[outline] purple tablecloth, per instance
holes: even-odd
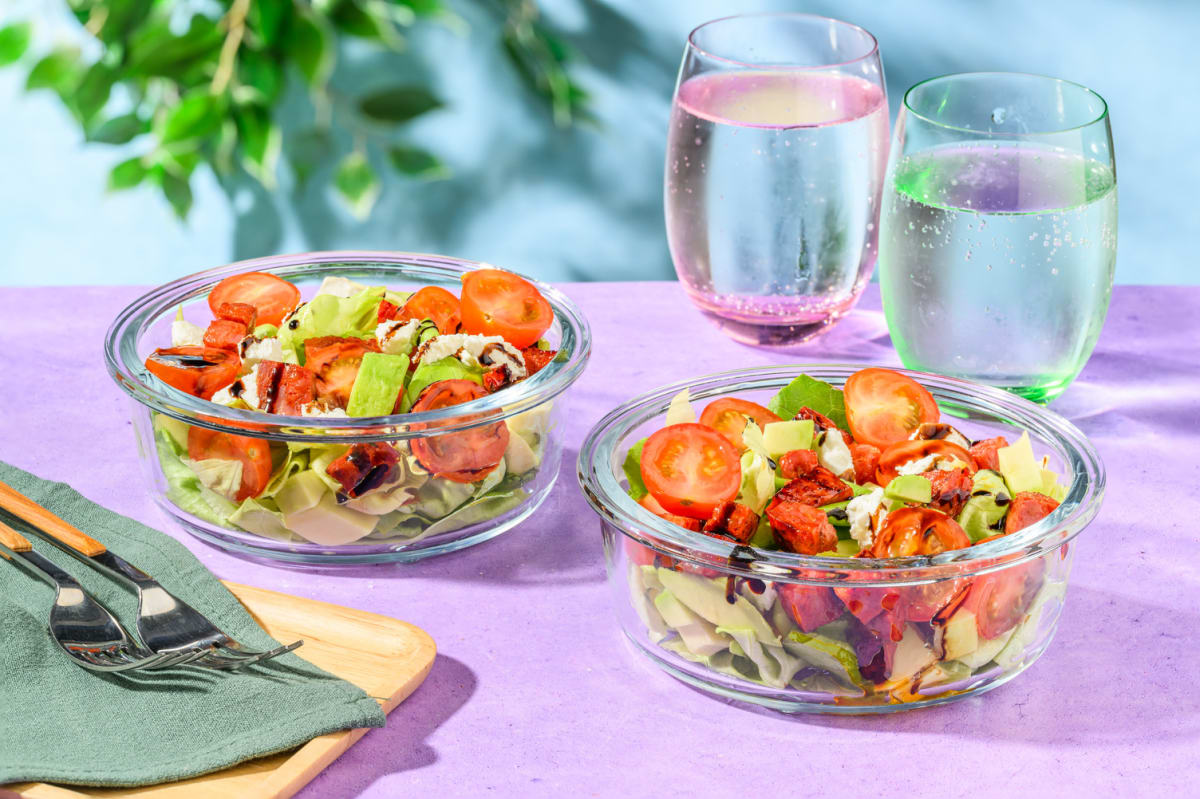
[[[130,287],[0,289],[0,458],[48,478],[68,481],[89,498],[179,536],[220,577],[399,617],[429,630],[441,652],[428,679],[419,690],[302,793],[303,797],[420,795],[459,796],[773,796],[800,792],[828,797],[881,795],[992,796],[1194,795],[1200,778],[1200,609],[1200,499],[1200,287],[1118,287],[1098,349],[1078,381],[1053,406],[1092,437],[1108,468],[1108,493],[1099,517],[1081,536],[1060,631],[1045,656],[1015,681],[988,694],[947,706],[885,717],[791,717],[718,702],[654,670],[625,646],[612,619],[596,520],[574,480],[574,460],[586,431],[604,412],[639,392],[706,371],[762,364],[813,361],[896,363],[873,286],[856,312],[801,353],[783,356],[736,345],[699,317],[673,283],[564,285],[591,321],[596,342],[590,368],[571,391],[565,461],[554,493],[530,522],[495,541],[423,564],[309,572],[264,566],[210,548],[173,529],[144,493],[125,397],[105,375],[100,341],[110,319],[141,291]]]

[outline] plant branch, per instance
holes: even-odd
[[[214,95],[222,93],[225,89],[232,77],[236,61],[236,56],[241,44],[245,30],[245,20],[250,8],[250,0],[235,0],[225,19],[228,31],[222,46],[217,67],[212,80],[211,91]]]

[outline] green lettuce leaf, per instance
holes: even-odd
[[[304,342],[311,338],[326,336],[369,338],[374,335],[379,305],[386,290],[382,287],[370,287],[348,297],[341,297],[334,294],[320,294],[301,307],[279,332],[279,337],[286,361],[303,365],[305,361]]]
[[[408,412],[426,387],[435,382],[452,379],[466,379],[482,384],[483,369],[477,366],[468,366],[452,355],[427,364],[423,363],[417,366],[408,382],[401,407],[401,412]]]
[[[801,408],[808,407],[826,416],[843,430],[847,429],[843,392],[829,384],[801,374],[778,392],[768,403],[767,407],[782,419],[792,419]]]
[[[635,501],[639,501],[649,493],[641,474],[640,465],[642,450],[647,439],[643,438],[633,445],[628,452],[624,462],[623,467],[629,486],[629,494]]]

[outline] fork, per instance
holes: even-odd
[[[102,544],[0,481],[0,519],[14,515],[24,522],[25,529],[95,568],[131,586],[138,594],[137,631],[146,647],[152,652],[173,654],[193,650],[203,650],[202,656],[193,661],[194,665],[220,669],[236,669],[280,656],[301,646],[302,640],[267,651],[249,649],[216,627],[210,620],[165,589],[148,574],[111,552]]]
[[[24,560],[26,569],[56,589],[55,600],[50,613],[49,632],[59,646],[83,668],[100,672],[118,672],[169,668],[186,664],[200,657],[202,652],[155,653],[136,645],[112,614],[100,603],[84,591],[70,575],[34,551],[30,542],[18,532],[0,522],[0,553],[16,564],[18,557]]]

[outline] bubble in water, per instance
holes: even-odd
[[[1059,271],[1060,270],[1056,267],[1052,268],[1051,273],[1053,275],[1058,275]]]
[[[991,116],[992,121],[996,124],[1003,124],[1007,117],[1007,110],[1002,107],[998,107],[993,110]]]

